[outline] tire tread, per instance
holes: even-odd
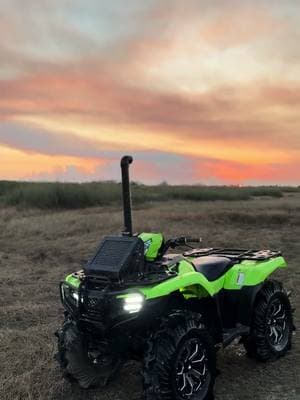
[[[170,371],[172,367],[171,361],[178,345],[187,334],[197,333],[207,344],[209,351],[209,356],[211,367],[212,380],[208,395],[205,400],[213,400],[213,386],[216,374],[216,355],[213,341],[208,331],[202,322],[199,314],[188,311],[173,311],[170,315],[162,319],[161,323],[158,329],[151,334],[148,342],[146,354],[144,359],[143,374],[144,396],[145,400],[175,400],[170,383]]]

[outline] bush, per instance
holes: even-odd
[[[69,209],[121,204],[121,183],[113,182],[70,183],[44,183],[22,182],[14,182],[2,181],[0,184],[0,200],[1,204],[26,208],[29,207],[45,209],[49,208],[62,209]],[[285,191],[299,191],[299,188],[262,187],[213,186],[203,186],[199,185],[189,186],[173,186],[165,184],[154,186],[150,186],[134,183],[132,185],[132,193],[134,204],[142,204],[146,202],[178,200],[205,201],[225,200],[229,201],[248,200],[256,196],[260,196],[281,197]]]

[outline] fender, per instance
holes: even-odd
[[[258,285],[262,283],[273,273],[277,270],[282,268],[286,268],[287,266],[285,259],[281,256],[278,256],[265,261],[253,260],[245,260],[235,265],[226,273],[226,277],[224,285],[224,289],[235,290],[240,290],[246,286],[254,286]]]
[[[260,284],[255,286],[246,286],[241,289],[239,295],[239,300],[237,312],[237,321],[244,325],[249,326],[251,325],[251,321],[252,317],[254,303],[257,295],[263,286],[263,283]]]
[[[178,275],[159,284],[151,286],[136,288],[139,290],[145,295],[146,299],[151,299],[163,296],[166,296],[174,292],[178,291],[182,292],[192,290],[193,293],[197,293],[197,298],[209,296],[212,297],[216,294],[223,288],[226,274],[214,281],[208,281],[205,276],[195,270],[193,266],[186,260],[181,260],[178,265]]]

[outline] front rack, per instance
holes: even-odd
[[[267,260],[272,258],[277,257],[282,255],[280,251],[266,250],[253,250],[225,248],[205,248],[201,249],[194,249],[183,253],[184,256],[189,257],[198,257],[211,255],[230,258],[230,259],[243,260]]]

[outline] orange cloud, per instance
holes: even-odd
[[[19,179],[31,179],[39,175],[51,176],[51,180],[60,179],[66,169],[71,165],[78,169],[79,172],[86,175],[87,179],[93,172],[97,166],[104,166],[106,162],[100,159],[94,160],[81,158],[62,156],[52,156],[41,154],[32,154],[24,153],[23,151],[11,149],[0,145],[1,169],[1,179],[9,180],[10,179],[14,180]]]
[[[117,147],[118,143],[128,147],[149,148],[160,146],[160,150],[176,152],[180,151],[192,154],[230,159],[230,153],[235,161],[249,160],[267,161],[274,157],[284,160],[291,159],[299,156],[300,146],[298,133],[300,128],[299,113],[299,101],[300,85],[285,84],[275,86],[267,86],[258,81],[252,85],[242,85],[238,87],[219,88],[202,94],[159,93],[145,88],[138,88],[123,82],[118,82],[108,74],[99,77],[90,73],[81,71],[80,73],[63,72],[36,76],[30,78],[0,83],[0,90],[3,94],[0,103],[2,119],[13,120],[29,124],[34,123],[54,132],[66,132],[91,139]],[[142,134],[144,139],[139,140]]]
[[[108,31],[100,24],[81,24],[80,4],[75,0],[72,4],[72,18],[63,19],[70,12],[68,1],[60,5],[62,19],[56,19],[58,2],[48,1],[37,9],[36,2],[28,1],[28,19],[24,20],[9,8],[0,15],[0,53],[2,68],[0,79],[0,144],[18,150],[18,155],[30,177],[45,177],[62,168],[60,176],[67,176],[69,169],[74,167],[78,175],[86,176],[83,168],[88,164],[87,175],[94,176],[98,173],[96,159],[110,160],[113,153],[126,151],[145,152],[152,150],[179,156],[194,163],[198,158],[204,175],[193,177],[199,179],[212,174],[217,181],[235,182],[259,179],[286,181],[299,179],[295,169],[300,158],[300,93],[298,45],[297,35],[299,14],[291,12],[293,5],[253,1],[200,2],[196,0],[155,2],[148,6],[140,6],[124,16],[131,21],[129,27],[110,26]],[[140,159],[140,169],[147,180],[153,180],[163,173],[162,168],[148,170]],[[102,18],[101,3],[89,5],[97,17]],[[11,122],[20,128],[14,131],[5,130]],[[113,8],[112,14],[119,22],[120,15]],[[21,177],[21,164],[15,163]],[[33,155],[31,168],[28,154]],[[11,177],[13,172],[6,157]],[[14,161],[18,156],[10,153]]]
[[[263,165],[258,166],[254,164],[247,164],[213,160],[198,163],[195,169],[197,178],[216,179],[217,182],[223,182],[226,184],[256,184],[260,183],[265,184],[278,184],[278,182],[284,182],[287,184],[295,184],[300,182],[300,160],[297,162],[285,164],[280,164],[275,162],[271,164],[267,163]]]

